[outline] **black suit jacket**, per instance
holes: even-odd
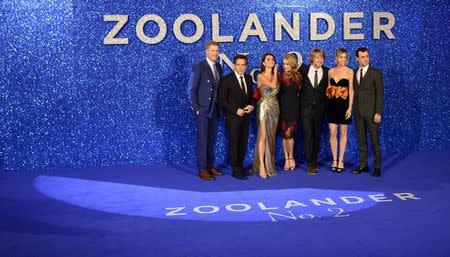
[[[307,115],[311,113],[314,107],[321,110],[321,111],[325,111],[326,101],[326,91],[328,84],[328,74],[329,68],[322,66],[323,71],[323,75],[316,88],[312,87],[314,82],[309,79],[308,75],[309,69],[311,65],[302,65],[299,69],[299,71],[303,77],[302,84],[300,91],[300,103],[301,115]]]
[[[240,87],[239,79],[241,78],[236,77],[234,70],[233,72],[224,77],[220,82],[218,99],[219,103],[224,109],[226,116],[236,116],[237,108],[243,108],[248,105],[255,106],[252,96],[253,81],[251,76],[245,73],[244,76],[247,88],[247,94]]]
[[[368,69],[366,73],[362,78],[361,83],[358,82],[357,77],[358,69],[354,71],[354,81],[355,89],[353,105],[353,110],[354,114],[357,114],[371,118],[377,113],[382,114],[384,89],[383,77],[381,71],[369,65]]]

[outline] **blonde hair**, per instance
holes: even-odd
[[[343,48],[338,48],[335,52],[334,56],[335,60],[335,65],[337,65],[337,60],[340,55],[344,53],[347,55],[347,60],[349,56],[349,55],[347,50]]]
[[[325,52],[320,48],[314,48],[311,52],[309,58],[310,60],[310,64],[311,62],[312,64],[314,55],[318,54],[319,55],[323,57],[324,60],[325,58]]]
[[[296,56],[294,53],[290,53],[283,56],[283,60],[286,60],[288,64],[289,64],[291,68],[291,72],[293,75],[297,75],[299,74],[298,69],[298,64]]]

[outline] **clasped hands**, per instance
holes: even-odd
[[[236,113],[237,115],[242,117],[245,114],[252,112],[254,109],[255,108],[251,105],[247,105],[246,107],[242,108],[238,108],[237,112]]]

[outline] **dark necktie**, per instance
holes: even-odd
[[[213,64],[214,78],[217,85],[219,82],[219,78],[220,80],[216,65],[215,63]]]
[[[248,93],[245,91],[247,91],[244,83],[243,76],[240,76],[240,80],[241,84],[240,82],[241,90],[242,90],[246,93],[244,94]]]
[[[316,88],[318,84],[318,70],[315,70],[314,81],[314,88]]]
[[[359,79],[360,77],[359,82],[360,85],[363,77],[363,70],[364,69],[360,68],[360,74]]]

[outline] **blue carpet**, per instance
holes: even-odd
[[[226,175],[211,182],[199,180],[194,167],[171,166],[68,169],[31,172],[2,172],[0,176],[0,256],[178,256],[182,257],[277,256],[450,256],[450,172],[450,149],[437,152],[426,152],[385,156],[382,177],[374,178],[368,174],[350,175],[351,166],[342,174],[333,174],[328,169],[329,163],[325,163],[316,176],[306,175],[304,163],[293,172],[285,172],[279,167],[280,175],[264,180],[253,175],[248,181],[238,181],[230,176],[230,170],[225,167]]]

